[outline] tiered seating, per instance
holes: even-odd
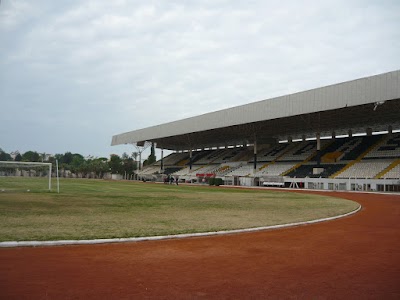
[[[275,160],[291,147],[294,144],[286,143],[282,143],[266,149],[260,152],[257,157],[257,161],[260,162],[270,162]]]
[[[165,168],[164,169],[164,174],[168,175],[171,174],[175,173],[177,171],[181,169],[178,167],[167,167]]]
[[[382,138],[382,136],[378,135],[374,135],[376,136],[366,136],[354,138],[354,140],[362,139],[361,140],[360,142],[353,142],[357,144],[350,150],[352,151],[346,151],[346,153],[342,158],[342,160],[354,160],[356,159],[369,148],[373,145],[378,142],[378,140]]]
[[[289,151],[283,156],[277,159],[277,161],[303,161],[312,155],[316,150],[316,141],[305,141],[307,142],[302,142],[294,143],[297,145]],[[323,147],[327,142],[326,140],[321,140],[321,147]]]
[[[400,134],[392,134],[394,135],[389,135],[387,136],[385,141],[366,155],[365,158],[399,158],[400,156]]]
[[[347,169],[343,172],[337,175],[335,178],[373,178],[380,172],[389,166],[392,162],[392,160],[363,160],[357,163],[356,163]]]
[[[218,165],[206,165],[197,169],[196,168],[196,173],[206,174],[215,173],[215,172],[219,167],[221,165],[216,164]]]
[[[140,175],[149,175],[154,174],[160,171],[160,167],[158,166],[153,165],[151,166],[145,167],[145,168],[137,173]]]
[[[163,162],[164,166],[169,165],[175,165],[181,161],[189,158],[189,153],[187,152],[184,152],[180,153],[172,153],[166,157],[164,157]],[[161,159],[154,164],[159,166],[161,163]]]
[[[252,159],[253,153],[252,148],[232,148],[211,150],[193,151],[192,156],[192,169],[189,168],[189,152],[174,153],[164,158],[164,173],[192,180],[198,174],[215,175],[220,177],[229,176],[253,176],[265,178],[269,176],[287,176],[300,178],[307,177],[318,177],[327,178],[333,176],[337,178],[400,178],[400,165],[398,161],[400,157],[400,132],[385,136],[379,135],[348,138],[338,138],[334,140],[321,140],[321,150],[319,154],[321,158],[321,163],[317,165],[316,148],[316,140],[308,141],[278,144],[261,150],[257,156],[257,168],[255,172]],[[150,175],[160,172],[160,160],[155,165],[150,166],[139,172],[140,175]],[[314,175],[312,170],[317,167],[322,168],[323,172]],[[350,163],[349,169],[344,168]],[[290,170],[292,170],[289,174],[285,174]]]
[[[234,161],[236,156],[237,157],[239,156],[246,150],[243,148],[229,148],[219,154],[212,162],[215,163],[224,163],[232,161]]]
[[[268,166],[257,172],[257,176],[269,175],[272,176],[279,176],[290,169],[295,165],[298,164],[295,162],[276,162]]]
[[[342,152],[343,154],[340,158],[340,159],[344,158],[347,154],[351,153],[353,150],[354,149],[360,145],[362,141],[362,138],[360,137],[357,137],[353,138],[347,138],[345,139],[346,141],[343,145],[336,150],[338,152]]]
[[[231,172],[226,174],[226,176],[247,176],[251,174],[253,174],[254,166],[254,165],[250,163],[246,163],[244,164],[238,168]]]
[[[400,164],[398,165],[392,169],[382,176],[383,178],[392,179],[400,179]]]
[[[313,169],[318,166],[314,164],[304,164],[306,165],[302,165],[288,174],[287,175],[287,176],[300,178],[308,177],[315,178],[323,177],[321,178],[326,178],[337,172],[344,167],[345,167],[345,164],[321,164],[317,167],[325,169],[321,173],[317,174],[313,174]]]
[[[356,148],[362,141],[362,137],[356,137],[352,138],[341,138],[336,139],[329,145],[320,152],[321,161],[324,162],[324,157],[325,157],[330,154],[340,154],[339,156],[335,157],[335,161],[337,162],[341,160],[348,154],[352,152],[354,148]],[[310,160],[314,161],[317,161],[317,156],[315,156]]]
[[[217,176],[223,176],[230,173],[235,170],[241,167],[242,163],[243,162],[231,162],[229,163],[221,164],[219,168],[214,171]]]
[[[203,157],[196,161],[196,164],[202,165],[206,165],[219,158],[224,155],[225,149],[219,149],[215,150],[205,150],[203,151],[207,151],[207,155],[203,156]]]
[[[173,175],[179,176],[183,176],[194,175],[196,174],[196,170],[203,166],[192,166],[192,168],[190,171],[190,167],[186,167],[179,170],[173,173]]]
[[[196,164],[200,165],[202,164],[198,162],[199,160],[208,155],[213,151],[211,150],[203,150],[199,151],[193,151],[192,154],[192,164]],[[189,165],[189,162],[186,164]]]

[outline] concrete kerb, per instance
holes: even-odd
[[[68,240],[46,241],[16,241],[0,242],[0,248],[23,247],[33,247],[54,246],[77,245],[90,245],[94,244],[117,243],[137,242],[146,241],[154,241],[172,239],[180,239],[194,237],[198,237],[233,234],[253,232],[267,230],[278,229],[303,225],[318,223],[337,219],[349,216],[356,213],[361,210],[362,206],[360,204],[358,208],[348,213],[336,216],[307,221],[276,225],[252,228],[220,231],[199,233],[194,233],[159,236],[141,237],[125,238],[105,239],[83,240]]]

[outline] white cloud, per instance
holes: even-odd
[[[37,13],[37,11],[32,3],[21,1],[5,1],[3,0],[0,4],[0,28],[8,30],[12,30],[19,25],[27,21],[27,13],[34,17]]]

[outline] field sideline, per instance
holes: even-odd
[[[0,193],[0,241],[19,241],[72,240],[139,237],[240,229],[306,221],[344,214],[357,208],[358,204],[352,201],[325,196],[262,190],[227,189],[204,186],[167,185],[127,181],[112,181],[77,179],[62,179],[61,184],[61,194],[36,190],[34,179],[29,181],[30,191],[22,190],[10,193],[4,192]],[[16,185],[21,185],[20,179],[7,178],[10,187],[16,179]]]

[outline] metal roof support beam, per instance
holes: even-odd
[[[257,140],[255,136],[254,138],[254,171],[253,169],[254,173],[253,171],[254,175],[255,175],[257,167]]]
[[[161,156],[160,171],[161,175],[162,174],[164,170],[162,169],[164,169],[163,166],[164,168],[163,161],[163,148],[161,148]]]
[[[388,128],[388,133],[391,134],[393,133],[393,129],[392,125],[389,125]]]
[[[142,143],[137,143],[132,145],[136,148],[139,155],[139,161],[137,163],[137,169],[139,172],[142,168],[142,162],[141,164],[142,158],[142,152],[148,148],[150,145],[151,147],[151,143],[147,142],[140,142]]]
[[[319,166],[321,162],[320,152],[321,148],[321,136],[320,132],[317,132],[316,134],[317,150],[317,165]]]
[[[192,170],[192,148],[190,148],[189,151],[189,169]]]
[[[321,140],[320,142],[321,136],[320,132],[317,132],[316,135],[317,147],[317,151],[320,151],[321,145]]]
[[[351,129],[349,129],[348,132],[348,136],[351,138],[353,135],[353,133]]]

